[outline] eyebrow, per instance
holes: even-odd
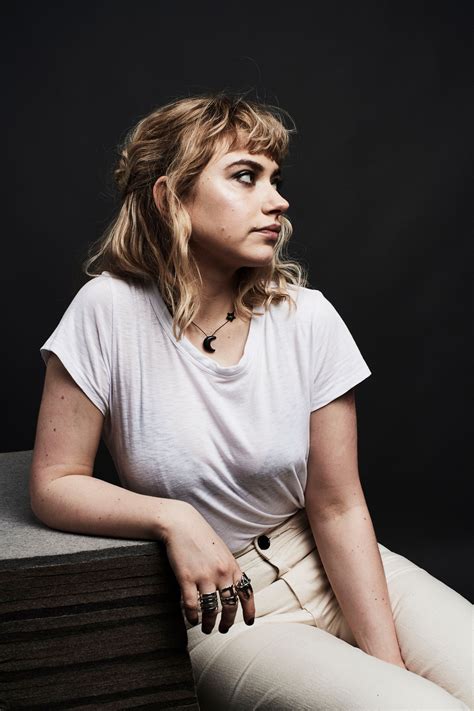
[[[248,159],[240,159],[233,162],[226,166],[226,169],[238,165],[246,165],[255,169],[258,174],[264,172],[264,167],[259,163],[255,161]],[[281,169],[277,167],[272,173],[271,177],[277,176],[281,177]]]

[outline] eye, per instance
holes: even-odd
[[[252,180],[250,181],[252,182],[242,181],[243,182],[249,185],[253,184],[255,179],[255,174],[252,170],[248,170],[246,171],[242,171],[238,173],[234,176],[236,179],[240,181],[242,177],[246,176],[250,176]]]
[[[238,173],[234,176],[236,179],[248,185],[253,185],[255,182],[255,172],[250,170],[245,170],[247,171],[242,171]],[[277,191],[280,191],[283,183],[283,180],[280,178],[275,178],[272,182]],[[241,181],[244,176],[250,176],[251,181]]]

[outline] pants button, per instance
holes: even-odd
[[[270,540],[266,535],[262,535],[258,537],[257,542],[260,548],[264,550],[269,548],[270,546]]]

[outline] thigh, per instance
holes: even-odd
[[[466,704],[469,709],[473,707],[472,691],[473,639],[472,633],[473,607],[469,601],[425,570],[403,556],[392,551],[379,543],[379,547],[386,577],[398,640],[404,661],[409,670],[435,683]],[[338,637],[352,639],[340,608],[327,619],[327,625],[320,619],[319,625]]]
[[[386,573],[397,633],[405,662],[410,669],[440,685],[472,707],[472,689],[473,639],[472,635],[473,607],[471,603],[454,590],[408,559],[381,546],[381,553]]]
[[[286,622],[270,622],[260,617],[251,628],[242,623],[233,626],[226,635],[213,633],[194,648],[190,654],[201,711],[216,711],[223,708],[232,711],[286,711],[290,710],[332,711],[372,711],[439,709],[468,709],[465,705],[443,689],[427,679],[371,656],[331,634],[311,625]]]

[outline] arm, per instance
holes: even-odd
[[[30,477],[30,500],[32,509],[37,518],[50,527],[73,532],[116,537],[166,540],[171,522],[179,516],[185,516],[189,505],[181,501],[142,495],[93,477],[93,467],[100,439],[104,417],[76,384],[55,354],[51,354],[48,362],[42,399],[39,412]]]
[[[311,414],[310,427],[310,452],[308,460],[308,474],[305,496],[307,514],[319,553],[331,586],[360,649],[385,661],[404,667],[396,633],[384,570],[371,518],[360,482],[357,457],[357,428],[354,389]]]
[[[30,500],[32,509],[37,518],[50,527],[72,532],[117,537],[161,540],[165,543],[167,556],[182,592],[183,605],[187,619],[193,625],[198,623],[197,591],[221,588],[242,578],[242,571],[226,545],[202,516],[192,505],[180,500],[143,495],[94,478],[93,467],[103,425],[104,416],[80,389],[56,356],[52,354],[49,359],[38,420],[30,477]],[[255,613],[254,599],[238,591],[246,624],[252,624]],[[225,632],[232,625],[236,614],[236,607],[225,606],[218,631]],[[212,631],[217,615],[215,611],[202,615],[202,630],[207,633]]]

